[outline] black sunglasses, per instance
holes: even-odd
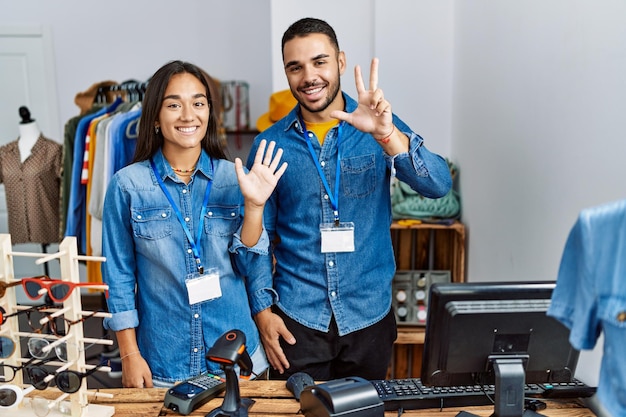
[[[0,371],[3,373],[0,376],[0,382],[10,382],[14,379],[17,372],[30,366],[35,361],[39,359],[33,357],[29,360],[23,364],[19,366],[15,366],[7,364],[0,364]],[[40,361],[37,365],[45,364],[54,358],[48,358]]]
[[[54,380],[59,390],[69,394],[77,392],[80,388],[83,379],[91,375],[109,363],[104,361],[85,373],[72,370],[65,370],[57,373],[48,371],[39,364],[27,367],[25,370],[30,380],[30,382],[37,390],[45,390],[49,384],[48,376],[54,375]]]

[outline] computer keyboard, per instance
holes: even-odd
[[[449,387],[435,387],[422,385],[420,377],[403,379],[371,380],[385,406],[385,410],[390,411],[401,409],[406,410],[430,408],[441,408],[490,405],[494,403],[495,385],[476,385]],[[546,384],[525,384],[525,397],[541,397],[546,390]],[[580,381],[575,380],[571,383],[559,385],[563,390],[561,394],[566,395],[565,389],[568,385],[580,392],[590,392],[591,389],[587,391],[580,389],[584,387],[590,388]]]

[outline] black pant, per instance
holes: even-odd
[[[286,326],[296,339],[296,345],[290,345],[281,340],[281,346],[290,364],[283,375],[271,369],[269,378],[276,379],[286,379],[295,372],[305,372],[316,380],[324,381],[353,376],[361,377],[368,380],[385,379],[390,361],[394,342],[397,336],[395,317],[392,309],[381,321],[370,326],[343,336],[339,336],[336,323],[333,316],[328,333],[311,329],[293,320],[287,316],[279,308],[274,307],[274,312],[283,318]]]

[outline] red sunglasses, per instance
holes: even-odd
[[[77,283],[55,279],[52,279],[46,276],[41,277],[29,278],[23,278],[21,282],[25,293],[30,299],[35,300],[39,299],[47,291],[47,292],[52,300],[58,303],[63,302],[68,299],[72,292],[77,287],[97,287],[99,284],[83,282]],[[108,289],[105,293],[108,299]],[[46,291],[42,291],[44,288]]]

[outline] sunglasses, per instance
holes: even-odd
[[[34,331],[39,332],[42,330],[34,327],[31,322],[30,315],[32,312],[39,311],[51,308],[55,308],[51,305],[43,304],[45,305],[36,306],[23,310],[19,310],[15,312],[10,314],[6,314],[6,310],[0,306],[0,327],[4,324],[8,318],[20,315],[21,314],[27,314],[29,324]]]
[[[10,409],[16,407],[20,405],[25,395],[31,392],[35,388],[31,387],[25,389],[21,389],[21,388],[15,385],[6,384],[4,385],[0,385],[0,409]]]
[[[76,324],[81,323],[93,317],[99,312],[95,311],[88,315],[83,316],[79,319],[75,320],[71,320],[64,317],[62,319],[64,324],[60,328],[57,324],[57,318],[49,314],[45,314],[48,320],[47,322],[52,333],[57,336],[62,337],[66,335],[66,326],[68,332],[70,327]]]
[[[98,286],[98,284],[83,282],[76,283],[57,279],[52,279],[46,276],[40,276],[42,277],[24,278],[21,281],[24,291],[29,298],[33,300],[37,300],[44,294],[47,292],[50,298],[57,303],[61,303],[68,299],[72,292],[77,287],[91,287]],[[108,298],[108,289],[106,292]]]
[[[26,368],[32,364],[37,358],[32,358],[20,366],[15,366],[7,364],[0,364],[0,382],[4,383],[13,381],[17,373],[21,370]],[[44,364],[52,360],[54,358],[48,358],[36,364],[39,365]]]
[[[16,281],[9,283],[2,281],[0,281],[0,298],[4,297],[7,288],[9,288],[21,285],[22,284],[21,281]]]
[[[104,362],[84,373],[72,370],[65,370],[57,373],[48,371],[39,364],[27,367],[25,370],[30,380],[32,386],[39,390],[44,390],[48,388],[49,382],[52,379],[54,380],[58,389],[65,393],[71,394],[76,392],[80,389],[83,379],[91,375],[108,364]],[[53,375],[54,378],[48,378]]]
[[[5,359],[11,357],[13,353],[14,353],[16,349],[16,345],[14,341],[10,338],[5,336],[0,336],[0,359]]]

